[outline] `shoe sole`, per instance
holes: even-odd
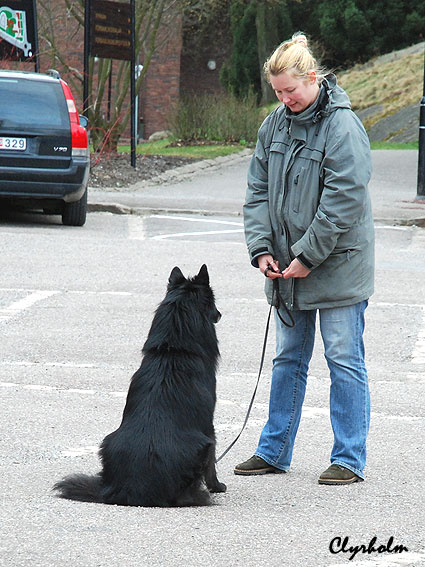
[[[273,467],[269,467],[271,468],[267,468],[248,470],[234,469],[234,474],[236,475],[251,476],[269,474],[281,474],[287,472]]]
[[[319,477],[318,483],[324,485],[346,485],[358,482],[362,482],[364,480],[358,477],[354,477],[352,478],[343,480],[333,479],[320,479]]]

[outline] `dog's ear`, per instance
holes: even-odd
[[[179,267],[175,266],[177,267],[174,267],[170,274],[169,279],[169,284],[172,285],[177,285],[185,281],[185,278]]]
[[[205,285],[209,285],[209,276],[207,268],[208,267],[204,264],[200,269],[200,270],[197,276],[196,277],[197,281]]]

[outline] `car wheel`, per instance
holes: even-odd
[[[62,221],[64,225],[71,226],[82,226],[85,224],[87,211],[87,188],[82,197],[77,201],[70,203],[65,203],[63,207],[62,216]]]

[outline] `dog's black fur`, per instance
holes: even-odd
[[[104,439],[99,452],[102,463],[102,471],[94,476],[75,474],[67,477],[54,486],[60,497],[81,501],[133,506],[203,506],[211,503],[209,492],[205,489],[204,482],[210,492],[225,492],[226,486],[218,481],[215,468],[215,440],[213,417],[216,399],[216,370],[219,354],[216,334],[214,325],[220,318],[209,283],[208,268],[204,264],[196,277],[186,279],[177,266],[170,273],[166,296],[157,309],[144,347],[142,364],[132,378],[120,427]]]

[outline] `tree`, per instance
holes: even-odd
[[[231,28],[233,35],[233,50],[231,58],[227,65],[222,69],[222,81],[231,92],[239,97],[246,96],[251,90],[258,94],[258,98],[265,104],[274,99],[274,95],[263,75],[263,65],[269,55],[286,36],[291,33],[292,24],[286,0],[264,0],[259,2],[255,0],[232,0],[230,7]]]
[[[90,58],[89,83],[90,103],[88,107],[88,115],[93,146],[97,150],[104,148],[116,149],[119,140],[128,125],[131,113],[128,98],[130,86],[130,62]],[[63,72],[74,90],[79,93],[82,100],[83,76],[81,70],[70,65],[68,51],[72,41],[81,41],[84,28],[84,0],[65,0],[66,14],[51,0],[39,0],[40,35],[46,46],[44,54],[49,57],[51,66]],[[143,69],[136,82],[136,93],[140,92],[142,82],[147,72],[152,58],[160,42],[167,41],[169,36],[167,30],[171,29],[177,11],[180,15],[181,5],[175,0],[136,0],[136,60],[141,57],[143,61]],[[66,29],[69,41],[58,41],[58,22],[62,23],[60,30]],[[113,75],[112,99],[110,103],[110,112],[107,111],[109,90],[108,85],[112,73]]]

